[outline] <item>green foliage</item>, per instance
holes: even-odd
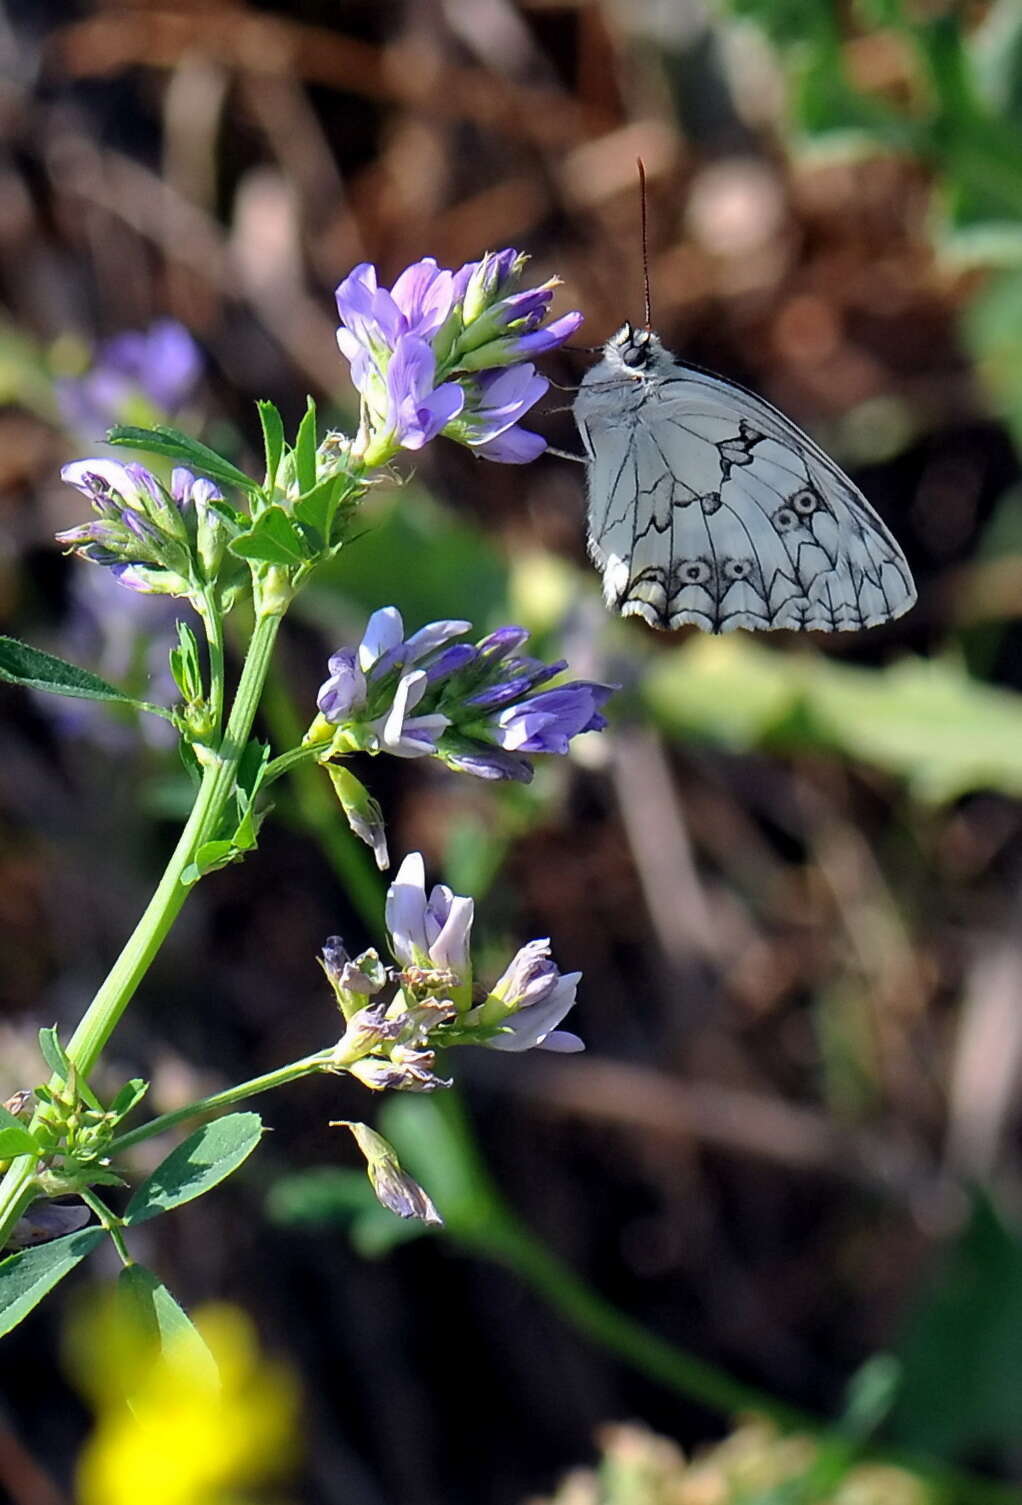
[[[63,1082],[68,1081],[72,1068],[55,1026],[41,1028],[38,1034],[39,1049],[45,1063],[51,1072]]]
[[[123,1219],[125,1226],[133,1226],[204,1194],[236,1170],[258,1145],[262,1132],[262,1122],[258,1114],[247,1112],[227,1115],[204,1126],[173,1150],[136,1191],[126,1208]]]
[[[147,708],[134,698],[90,672],[11,637],[0,637],[0,681],[74,698],[118,702],[138,708]]]
[[[275,504],[261,511],[250,529],[231,542],[231,551],[240,557],[256,562],[290,568],[302,565],[308,558],[301,534],[282,507]]]
[[[285,445],[283,424],[280,413],[273,403],[264,400],[256,402],[263,433],[265,458],[265,475],[264,488],[267,494],[272,494],[276,483],[277,476]]]
[[[317,485],[317,409],[314,401],[310,396],[307,400],[307,408],[298,429],[293,452],[295,475],[299,492],[307,493]]]
[[[829,751],[842,753],[905,779],[913,794],[928,801],[947,801],[975,789],[995,789],[1015,796],[1022,794],[1022,701],[1015,693],[976,683],[954,661],[905,658],[880,671],[853,667],[811,653],[785,657],[751,639],[717,640],[702,637],[657,657],[643,682],[642,695],[649,710],[663,728],[676,735],[705,739],[735,750]]]
[[[1004,1222],[993,1204],[977,1192],[969,1222],[945,1258],[911,1320],[901,1350],[904,1376],[892,1417],[892,1431],[898,1442],[948,1458],[960,1457],[977,1448],[1018,1445],[1022,1367],[1022,1238]]]
[[[112,445],[128,447],[143,453],[156,454],[172,459],[184,465],[198,475],[237,489],[248,495],[258,495],[262,488],[258,482],[203,443],[169,426],[159,425],[149,428],[121,425],[109,430],[106,441]]]
[[[123,1268],[118,1279],[118,1294],[130,1319],[142,1338],[163,1353],[171,1346],[179,1355],[182,1343],[188,1343],[192,1362],[206,1373],[211,1384],[217,1380],[217,1367],[208,1347],[187,1315],[163,1283],[147,1268],[136,1263]]]
[[[0,1336],[8,1332],[28,1314],[54,1286],[102,1242],[105,1234],[103,1229],[92,1227],[11,1255],[0,1263]]]
[[[6,1161],[21,1155],[37,1153],[36,1142],[26,1126],[5,1107],[0,1104],[0,1161]]]

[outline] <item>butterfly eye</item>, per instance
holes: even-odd
[[[623,352],[622,359],[627,366],[634,368],[640,368],[647,363],[649,353],[647,345],[638,346],[634,344]]]
[[[812,514],[817,508],[819,500],[815,492],[809,488],[805,488],[795,493],[791,500],[791,504],[799,516],[806,517]]]

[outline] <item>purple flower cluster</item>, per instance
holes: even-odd
[[[82,434],[97,437],[113,424],[172,416],[188,401],[201,375],[202,360],[198,347],[187,330],[175,320],[157,320],[145,331],[125,331],[99,345],[91,368],[81,377],[59,379],[54,386],[64,424]]]
[[[364,404],[360,446],[367,460],[378,464],[402,447],[416,451],[442,432],[490,459],[506,463],[526,463],[544,450],[545,440],[519,426],[519,421],[546,391],[548,385],[528,359],[554,349],[578,329],[583,317],[574,311],[546,324],[556,279],[530,290],[516,288],[527,259],[509,248],[452,272],[427,257],[403,271],[391,289],[380,288],[375,268],[367,262],[356,267],[335,291],[341,324],[336,338]]]
[[[472,976],[470,941],[475,908],[472,899],[455,895],[445,885],[437,885],[427,894],[422,854],[412,853],[405,857],[387,894],[386,919],[393,954],[403,968],[438,969],[451,975],[451,996],[460,1007],[456,1028],[459,1043],[480,1043],[499,1050],[519,1052],[536,1047],[565,1052],[584,1049],[579,1037],[557,1028],[574,1005],[581,973],[562,974],[550,957],[549,941],[535,940],[522,947],[482,1004],[470,1009],[469,987]],[[441,1044],[450,1024],[449,1016],[439,1015],[435,1043]]]
[[[88,561],[108,566],[120,584],[145,594],[187,595],[205,581],[213,579],[223,556],[227,532],[224,516],[212,504],[224,500],[216,485],[180,466],[173,471],[169,493],[158,479],[140,463],[100,458],[75,461],[62,468],[62,478],[89,499],[97,518],[56,534],[57,540]]]
[[[321,687],[317,702],[320,713],[306,740],[324,745],[324,759],[358,749],[405,757],[438,756],[451,768],[484,778],[529,781],[533,772],[530,755],[540,753],[566,754],[573,736],[601,729],[607,724],[601,710],[614,687],[586,681],[570,682],[551,689],[539,689],[566,668],[564,660],[551,664],[520,654],[529,634],[521,627],[504,627],[473,644],[452,642],[469,631],[471,623],[459,620],[434,621],[405,639],[402,618],[395,607],[374,612],[358,647],[343,647],[329,658],[330,677]]]

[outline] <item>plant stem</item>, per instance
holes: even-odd
[[[223,620],[215,602],[208,594],[203,600],[199,614],[203,623],[207,641],[209,660],[209,702],[213,718],[214,734],[218,733],[222,723],[225,688],[225,666]]]
[[[224,737],[216,758],[204,771],[193,809],[157,888],[136,927],[68,1043],[67,1054],[82,1076],[87,1078],[171,928],[191,889],[181,879],[202,844],[209,840],[234,789],[237,766],[246,745],[260,699],[280,621],[279,615],[264,615],[257,618]],[[33,1194],[34,1157],[23,1156],[12,1162],[0,1185],[0,1250]]]
[[[290,772],[289,789],[294,792],[290,811],[292,820],[315,838],[344,888],[348,900],[365,924],[370,935],[378,933],[383,923],[384,888],[365,846],[350,832],[323,770],[304,757],[292,759],[291,754],[286,753],[269,765],[275,776],[285,771]],[[297,716],[289,693],[278,671],[269,676],[263,701],[263,714],[276,743],[303,752],[299,746],[304,729]]]
[[[139,1127],[115,1138],[107,1147],[106,1153],[114,1156],[187,1120],[216,1112],[256,1095],[286,1084],[305,1076],[325,1070],[332,1057],[332,1049],[314,1054],[280,1068],[193,1102],[184,1107],[162,1115]]]
[[[97,1217],[101,1225],[110,1237],[125,1268],[135,1263],[126,1245],[122,1232],[123,1224],[90,1188],[83,1188],[79,1193],[81,1198]]]

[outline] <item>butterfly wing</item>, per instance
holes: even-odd
[[[910,572],[898,544],[851,480],[794,424],[756,396],[719,379],[677,364],[669,375],[638,379],[622,373],[605,360],[587,374],[573,409],[588,459],[590,552],[603,573],[607,605],[625,615],[640,615],[653,627],[674,628],[689,623],[714,633],[736,629],[852,630],[876,625],[903,614],[917,599]]]

